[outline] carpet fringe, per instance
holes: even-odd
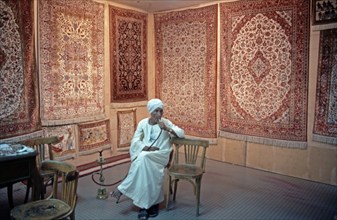
[[[111,149],[111,145],[109,144],[110,145],[105,145],[101,147],[93,149],[87,150],[80,152],[79,153],[80,156],[85,155],[92,154],[102,150],[109,149]]]
[[[51,120],[41,120],[42,126],[51,126],[62,125],[66,125],[80,123],[95,121],[97,121],[102,120],[106,118],[104,113],[102,114],[89,117],[85,117],[70,119]]]
[[[38,131],[31,133],[23,135],[13,137],[4,139],[1,139],[0,141],[4,143],[11,143],[24,141],[32,138],[41,137],[43,136],[43,131],[41,130],[39,131]]]
[[[69,154],[61,156],[59,156],[55,155],[55,156],[57,159],[58,160],[63,161],[67,160],[74,159],[76,158],[76,154],[74,152],[73,154]]]
[[[218,138],[208,138],[195,136],[185,135],[186,138],[197,139],[205,140],[209,141],[209,144],[212,145],[217,145],[218,143]]]
[[[219,134],[220,137],[244,141],[251,142],[268,145],[279,147],[294,148],[306,149],[307,147],[307,142],[295,141],[290,141],[277,139],[273,139],[260,137],[244,135],[220,131]]]
[[[315,134],[313,134],[313,140],[319,142],[329,144],[337,145],[337,138],[335,137],[324,136]]]
[[[127,108],[142,107],[146,107],[148,101],[139,101],[137,102],[126,103],[122,102],[120,103],[114,102],[110,104],[110,108],[115,109],[121,110],[119,109],[122,108]],[[131,110],[129,109],[128,109],[126,110]]]

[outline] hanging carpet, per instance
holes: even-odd
[[[34,29],[34,12],[33,8],[34,4],[34,0],[0,0],[0,91],[0,139],[24,135],[27,137],[34,132],[40,130],[39,110],[37,94],[37,74],[35,54]]]
[[[221,40],[220,99],[220,136],[277,146],[305,148],[307,139],[307,93],[308,71],[309,25],[309,0],[284,0],[280,1],[268,0],[250,0],[220,4],[221,34]]]
[[[316,93],[316,103],[313,134],[313,138],[315,141],[337,145],[337,29],[332,29],[330,30],[325,30],[321,31],[320,35],[319,54],[318,73]]]
[[[104,91],[104,16],[104,5],[93,1],[73,0],[54,0],[52,1],[38,1],[39,5],[40,49],[41,115],[43,125],[59,125],[89,121],[96,120],[104,118],[104,101],[103,97]]]
[[[208,138],[212,138],[216,137],[216,92],[217,82],[216,77],[217,62],[216,58],[217,52],[217,5],[200,8],[159,14],[155,14],[155,33],[156,49],[155,53],[156,69],[156,96],[164,101],[165,107],[165,117],[184,129],[186,134],[193,136]]]

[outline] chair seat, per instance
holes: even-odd
[[[41,170],[40,168],[39,172],[42,177],[53,176],[55,173],[55,171],[49,170]]]
[[[180,164],[176,164],[176,165],[171,166],[168,171],[170,175],[171,174],[177,176],[182,176],[195,177],[200,176],[203,174],[203,170],[201,167],[193,165],[189,165],[185,164],[184,165]]]
[[[46,200],[40,200],[33,202],[17,206],[12,209],[11,213],[11,217],[14,219],[23,219],[38,220],[57,219],[57,218],[62,216],[71,211],[71,207],[66,203],[61,200],[55,199],[50,199]]]
[[[173,194],[172,200],[175,201],[178,184],[179,180],[189,181],[193,187],[193,191],[196,198],[196,215],[199,216],[200,195],[201,183],[202,177],[205,172],[206,154],[206,150],[209,146],[209,141],[205,140],[197,139],[191,139],[185,138],[173,137],[171,140],[173,148],[174,153],[174,157],[173,164],[169,167],[168,172],[168,184],[167,191],[166,208],[169,209],[170,195]],[[178,155],[182,152],[182,156]]]

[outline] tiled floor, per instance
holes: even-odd
[[[190,183],[181,181],[180,180],[177,195],[177,202],[171,204],[171,208],[167,211],[162,203],[160,207],[160,214],[153,219],[159,219],[176,220],[181,219],[185,220],[192,219],[204,220],[227,219],[296,219],[315,220],[320,219],[333,220],[337,220],[337,187],[271,173],[215,161],[208,159],[207,164],[206,172],[202,181],[200,214],[199,218],[195,216],[195,200]],[[138,209],[133,205],[131,200],[125,197],[121,197],[120,203],[116,204],[113,198],[110,197],[105,200],[96,199],[97,192],[100,187],[91,180],[91,175],[80,177],[78,192],[79,197],[76,209],[76,220],[88,220],[137,219],[137,215]],[[129,166],[129,163],[125,163],[104,170],[105,183],[108,184],[123,178]],[[3,220],[8,219],[8,209],[6,189],[0,189],[0,215]],[[24,185],[17,184],[14,191],[15,204],[21,204],[25,190]],[[113,190],[113,186],[105,187],[109,194]]]

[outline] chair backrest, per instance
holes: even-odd
[[[203,172],[205,170],[206,160],[206,149],[207,149],[209,145],[209,141],[205,140],[196,139],[180,138],[174,137],[172,138],[172,142],[174,149],[174,153],[173,164],[185,164],[196,165],[202,168]],[[179,159],[179,153],[183,153],[183,157]]]
[[[52,146],[53,144],[57,144],[61,142],[61,140],[59,137],[55,136],[50,136],[52,137],[41,137],[30,139],[22,142],[20,143],[24,145],[30,147],[34,149],[38,152],[38,155],[36,157],[36,161],[37,167],[40,167],[42,162],[48,158],[45,156],[48,156],[50,160],[54,160],[54,158]]]
[[[79,173],[75,166],[71,164],[65,162],[52,160],[47,160],[42,162],[41,166],[41,170],[50,170],[55,171],[53,185],[53,189],[51,193],[47,199],[50,198],[60,199],[69,205],[74,210],[77,200],[77,188]],[[60,183],[61,188],[61,192],[58,194],[58,183]]]

